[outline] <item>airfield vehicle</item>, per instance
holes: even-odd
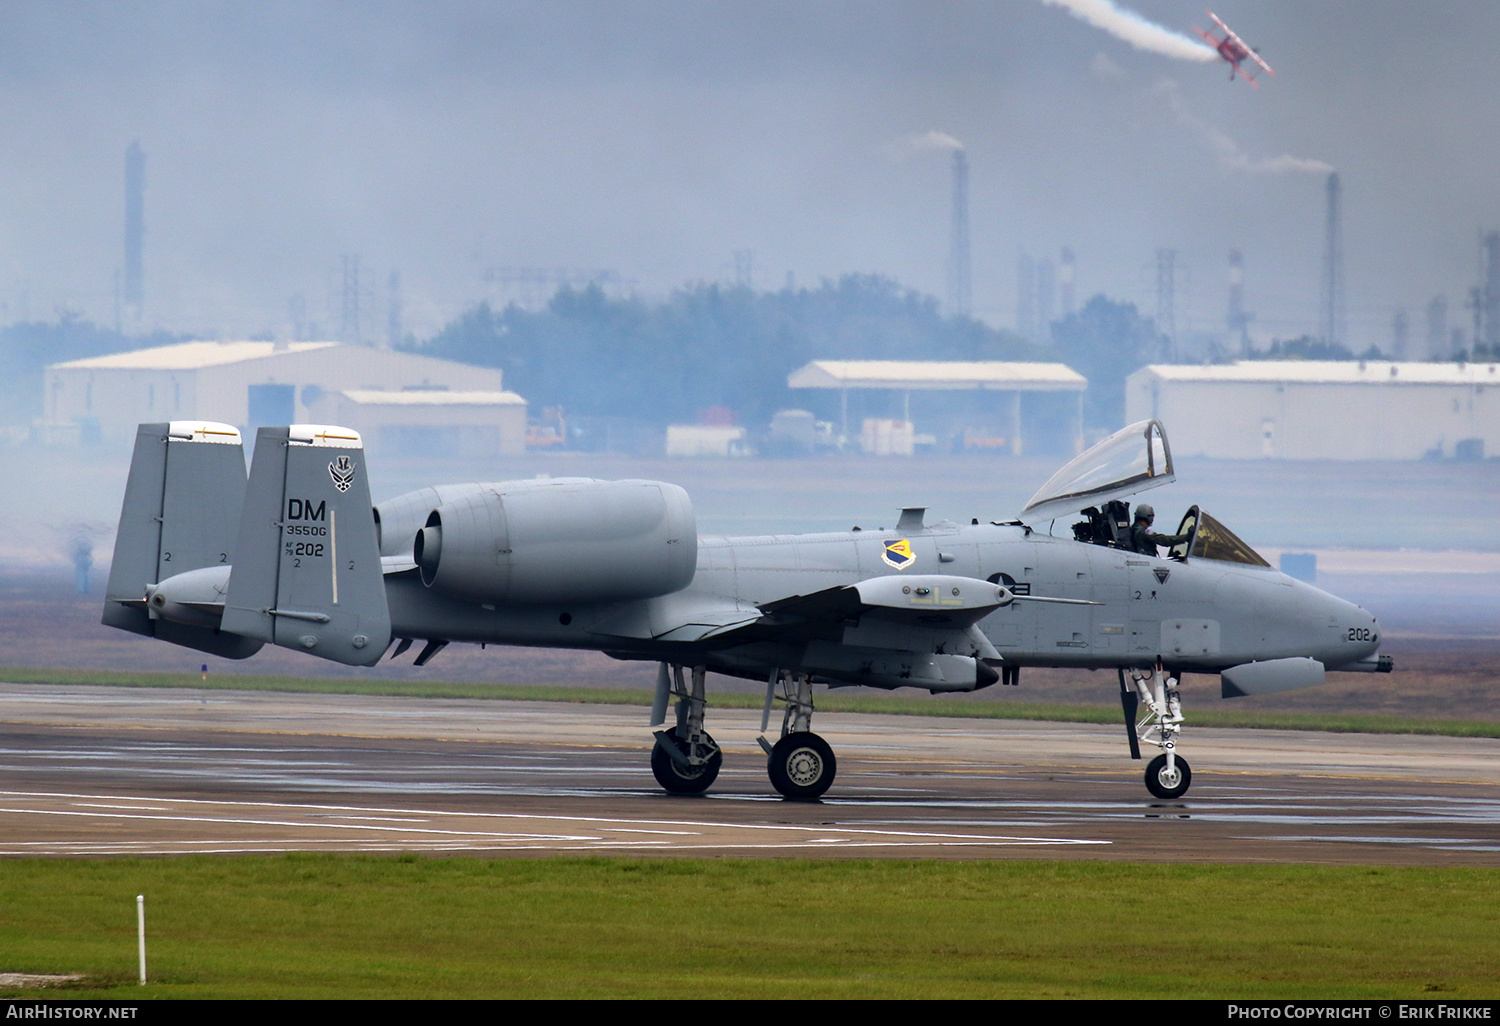
[[[836,755],[812,729],[814,684],[955,692],[1017,683],[1022,667],[1116,669],[1131,755],[1138,760],[1142,743],[1162,749],[1145,770],[1146,786],[1157,798],[1178,798],[1190,788],[1191,768],[1177,750],[1183,719],[1177,681],[1184,672],[1220,674],[1225,698],[1319,685],[1327,669],[1389,673],[1391,659],[1377,654],[1381,629],[1371,613],[1278,572],[1209,513],[1190,508],[1168,556],[1132,551],[1127,496],[1174,480],[1170,451],[1163,426],[1146,420],[1101,441],[1061,469],[1011,522],[927,523],[924,508],[903,509],[894,529],[760,537],[699,537],[690,498],[675,484],[638,480],[552,479],[423,488],[371,507],[362,439],[351,429],[313,425],[260,428],[247,482],[239,432],[223,424],[178,422],[139,427],[102,618],[109,625],[222,656],[245,659],[268,642],[341,663],[370,666],[423,640],[418,666],[454,641],[600,650],[619,659],[656,661],[654,776],[670,793],[702,793],[720,772],[722,750],[705,728],[707,672],[765,681],[761,737],[773,786],[786,798],[817,799],[835,779]],[[764,737],[776,699],[784,704],[781,733],[774,744]]]

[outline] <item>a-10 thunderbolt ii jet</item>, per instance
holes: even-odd
[[[660,664],[653,714],[655,778],[671,793],[700,793],[715,781],[723,756],[705,724],[707,672],[766,681],[762,733],[772,785],[786,798],[816,799],[834,782],[836,755],[812,729],[814,684],[955,692],[1017,682],[1022,667],[1115,668],[1132,758],[1144,743],[1162,749],[1146,768],[1145,785],[1159,799],[1179,798],[1190,786],[1191,768],[1178,751],[1183,719],[1177,684],[1182,673],[1220,674],[1225,698],[1319,685],[1326,670],[1389,672],[1371,613],[1280,573],[1206,511],[1188,510],[1169,555],[1135,551],[1124,497],[1174,480],[1168,441],[1158,421],[1131,425],[1093,447],[1058,472],[1011,522],[926,523],[923,508],[905,509],[893,530],[757,537],[699,537],[688,495],[678,486],[654,481],[558,479],[430,487],[371,507],[362,438],[350,429],[312,425],[260,428],[247,483],[239,432],[222,424],[178,422],[140,426],[123,504],[103,623],[219,655],[246,658],[267,642],[345,664],[374,665],[394,643],[394,658],[422,639],[418,665],[453,641],[590,649]],[[773,744],[763,737],[775,699],[785,706],[780,738]]]

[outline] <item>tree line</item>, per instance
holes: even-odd
[[[1135,305],[1096,295],[1073,313],[1051,324],[1051,344],[1039,344],[972,318],[944,316],[936,300],[879,275],[851,274],[808,288],[760,292],[741,286],[694,283],[661,300],[610,296],[598,285],[560,289],[542,310],[481,303],[462,312],[428,340],[408,339],[401,349],[504,371],[507,387],[523,395],[532,407],[560,406],[573,415],[627,418],[657,425],[690,421],[708,407],[728,407],[745,424],[764,425],[778,409],[807,406],[816,400],[787,388],[787,375],[813,359],[967,360],[1063,362],[1090,380],[1084,414],[1089,427],[1114,429],[1122,423],[1124,379],[1137,368],[1169,357],[1165,339]],[[190,336],[161,332],[127,336],[65,312],[54,322],[20,322],[0,330],[0,419],[22,425],[41,415],[43,368],[48,364],[180,341]],[[1374,347],[1358,355],[1307,336],[1275,343],[1259,358],[1328,359],[1382,358]]]
[[[1026,360],[1043,358],[1039,349],[1013,334],[968,318],[944,318],[936,301],[877,275],[850,275],[810,288],[758,293],[746,287],[702,284],[684,287],[656,304],[640,297],[613,298],[597,286],[560,290],[543,310],[527,311],[513,305],[497,310],[485,303],[463,313],[431,339],[409,346],[415,352],[504,370],[506,384],[536,406],[561,405],[575,413],[630,417],[657,423],[691,421],[698,411],[719,405],[734,410],[742,422],[764,424],[779,409],[807,404],[787,387],[787,374],[814,359]]]

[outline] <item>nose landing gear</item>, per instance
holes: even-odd
[[[1178,688],[1178,680],[1158,665],[1152,671],[1133,669],[1129,671],[1134,691],[1125,688],[1125,670],[1120,670],[1121,692],[1133,758],[1139,758],[1139,745],[1143,743],[1161,748],[1164,752],[1150,761],[1145,773],[1145,784],[1149,792],[1158,799],[1173,800],[1183,796],[1191,785],[1191,769],[1187,761],[1175,753],[1184,718]],[[1145,704],[1147,712],[1137,720],[1135,715],[1138,704]]]

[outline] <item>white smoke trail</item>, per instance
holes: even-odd
[[[948,152],[964,150],[965,146],[961,141],[946,133],[936,130],[903,137],[892,141],[887,147],[892,155],[898,159],[909,157],[920,153],[933,151]]]
[[[1218,59],[1217,52],[1205,44],[1156,24],[1136,12],[1119,7],[1111,0],[1041,0],[1046,4],[1064,8],[1077,18],[1113,35],[1138,49],[1178,59],[1199,62],[1208,62]]]
[[[1216,126],[1204,121],[1189,110],[1175,82],[1165,79],[1155,87],[1154,92],[1165,97],[1178,122],[1201,136],[1218,157],[1221,166],[1225,169],[1253,174],[1309,173],[1314,174],[1330,174],[1336,169],[1325,161],[1286,154],[1268,158],[1250,158],[1233,138]]]

